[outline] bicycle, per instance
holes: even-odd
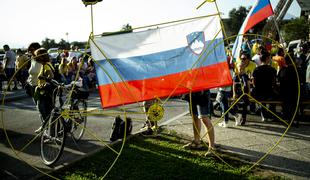
[[[50,166],[57,162],[63,152],[65,140],[66,140],[67,134],[71,134],[71,136],[74,142],[79,141],[82,137],[84,133],[86,127],[87,119],[86,113],[87,107],[87,99],[90,93],[78,90],[77,86],[73,85],[65,85],[54,80],[50,82],[57,87],[53,90],[54,107],[49,118],[48,122],[44,125],[43,130],[41,137],[41,158],[44,164]],[[64,93],[67,92],[66,103],[64,100]],[[72,93],[69,92],[72,90]]]

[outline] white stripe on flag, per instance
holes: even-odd
[[[94,38],[95,43],[99,46],[109,59],[123,58],[130,57],[145,55],[174,49],[188,46],[188,44],[186,36],[191,33],[197,31],[204,31],[205,40],[208,41],[212,40],[215,38],[223,38],[222,33],[217,33],[221,28],[220,22],[218,16],[213,16],[211,17],[197,19],[163,27],[149,30],[124,34],[115,35],[99,37]],[[93,58],[97,60],[101,60],[105,59],[101,53],[91,41],[91,50]]]

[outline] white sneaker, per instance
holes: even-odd
[[[242,118],[241,114],[238,113],[234,116],[235,120],[235,126],[237,126],[241,125],[241,116]]]
[[[222,127],[227,128],[228,127],[228,123],[227,123],[224,121],[218,124],[221,128]]]
[[[264,117],[262,113],[261,114],[261,121],[264,122],[268,119]]]
[[[33,131],[37,134],[39,134],[43,129],[43,127],[41,125],[37,130]]]

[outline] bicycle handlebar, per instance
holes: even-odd
[[[57,81],[53,79],[51,79],[50,82],[54,85],[58,87],[59,87],[67,89],[73,86],[72,85],[72,84],[65,85],[64,83],[60,83]]]

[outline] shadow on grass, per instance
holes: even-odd
[[[180,141],[183,137],[173,136],[163,133],[157,136],[153,137],[136,136],[126,141],[123,151],[116,163],[105,178],[108,179],[206,179],[210,178],[219,179],[243,179],[247,178],[252,174],[242,175],[242,171],[247,169],[249,165],[224,158],[233,164],[234,168],[229,167],[215,157],[211,157],[205,158],[203,155],[206,151],[188,151],[183,149]],[[51,175],[61,179],[95,179],[102,178],[118,155],[107,148],[90,157],[84,159],[62,170],[55,172]],[[121,143],[115,144],[114,149],[116,150],[121,147]]]

